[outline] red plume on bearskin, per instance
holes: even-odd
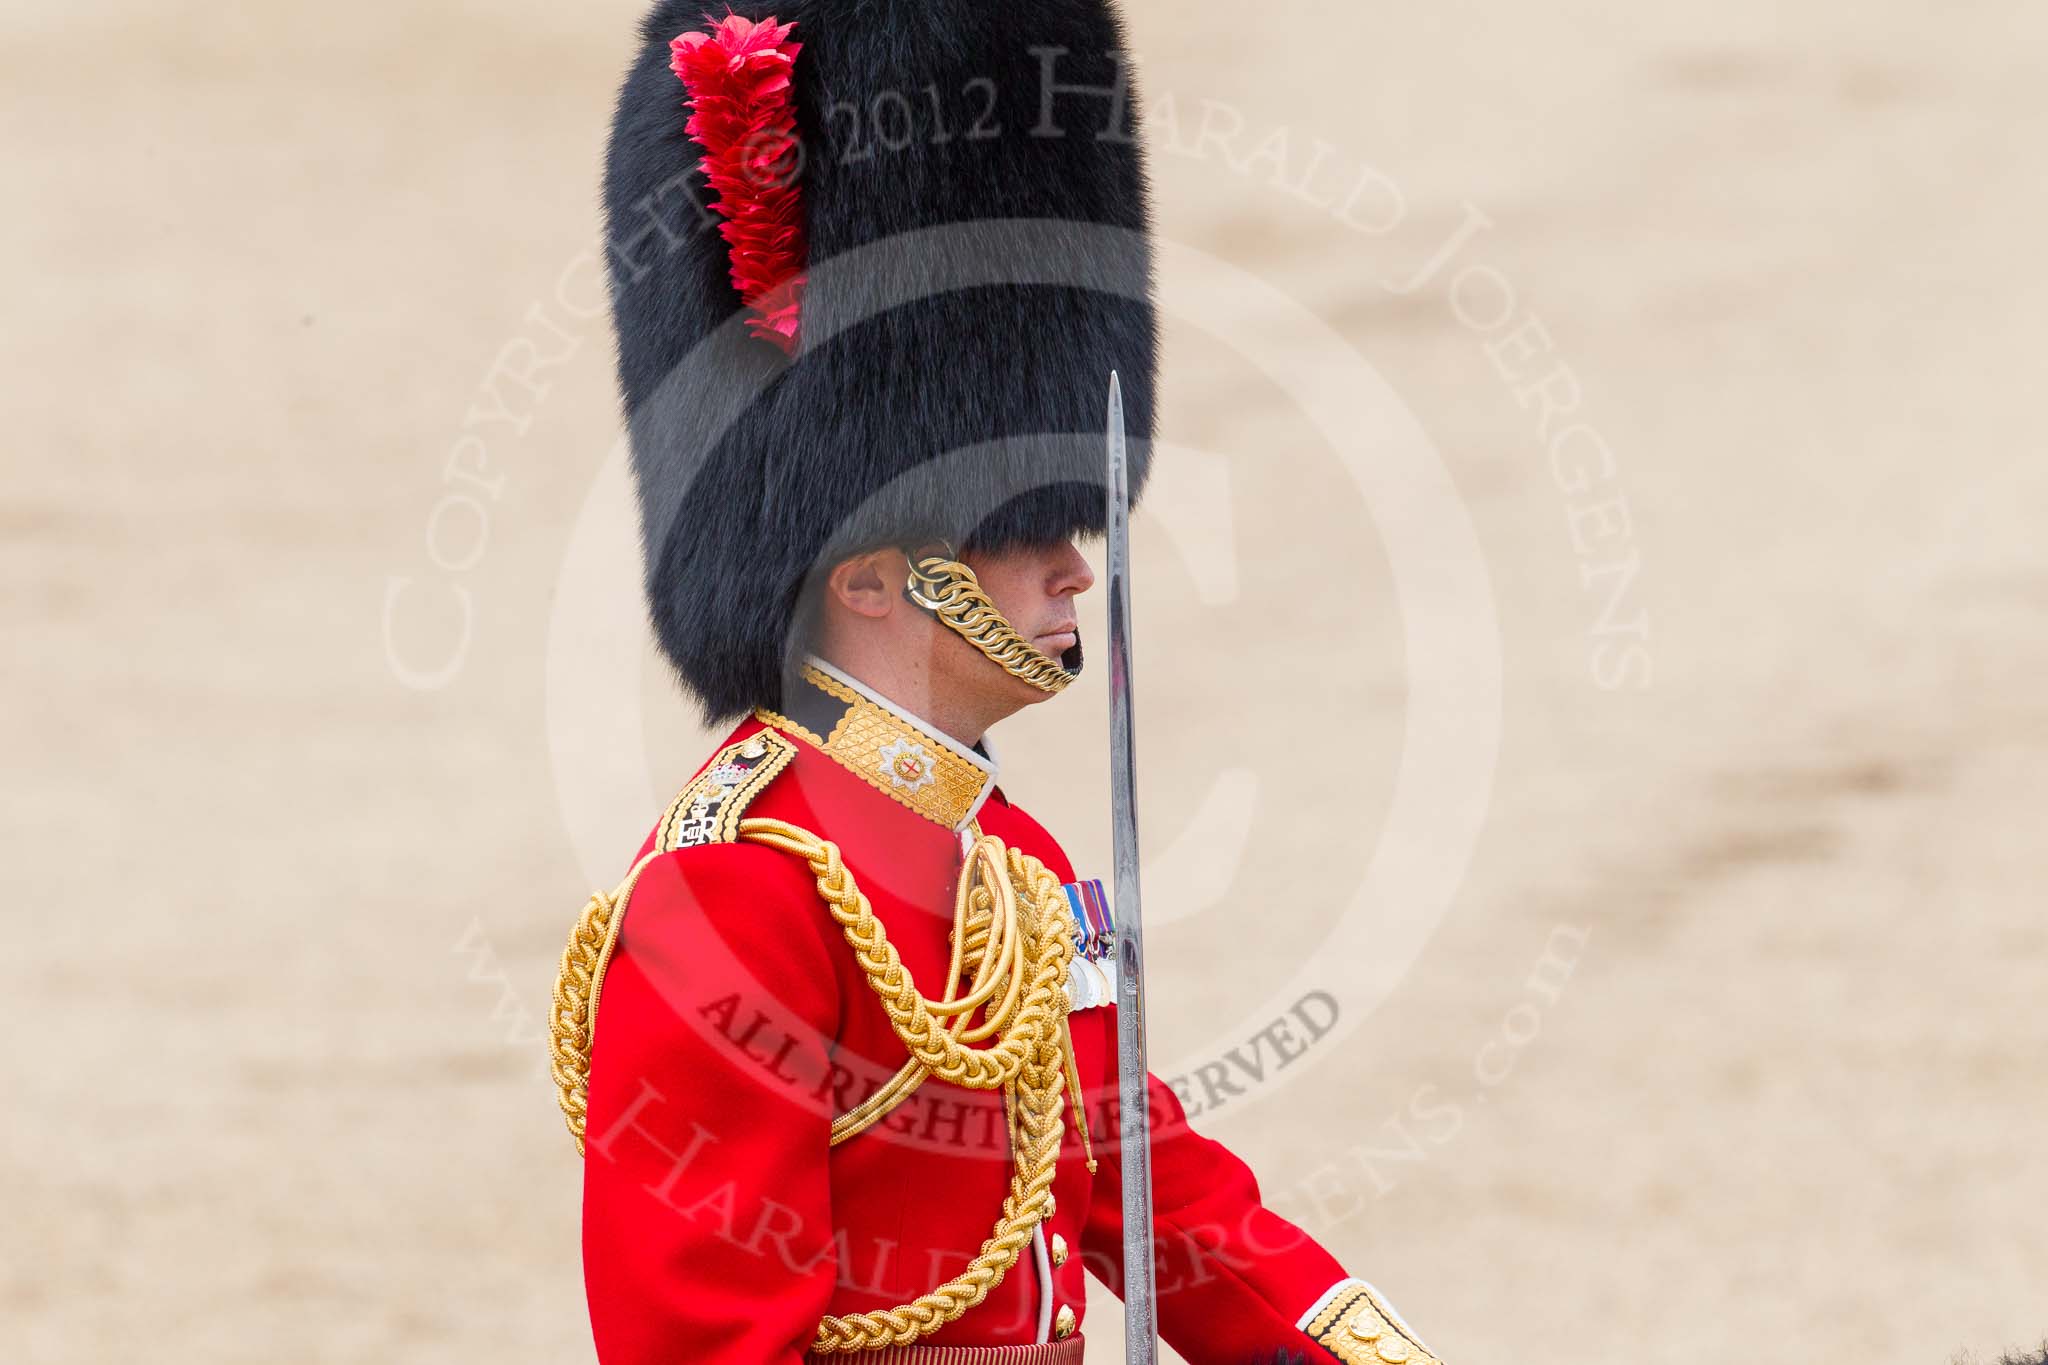
[[[732,282],[753,314],[747,324],[752,332],[793,356],[797,343],[806,251],[798,173],[802,164],[790,75],[801,44],[787,41],[795,23],[778,24],[773,15],[759,22],[730,13],[720,22],[705,16],[708,30],[685,32],[671,42],[671,68],[687,88],[691,110],[684,132],[706,150],[701,164],[716,198],[712,206],[725,220],[719,227],[728,247]]]

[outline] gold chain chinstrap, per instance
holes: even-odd
[[[1020,635],[987,595],[970,567],[946,555],[911,555],[907,590],[912,600],[927,609],[1004,670],[1048,694],[1060,693],[1076,676]]]

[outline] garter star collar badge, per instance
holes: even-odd
[[[913,742],[906,737],[899,737],[892,743],[881,748],[878,754],[878,769],[889,777],[891,785],[915,792],[936,781],[930,756],[922,745]]]

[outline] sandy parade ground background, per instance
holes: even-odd
[[[2048,470],[2039,449],[2044,11],[2029,5],[1295,6],[1266,11],[1148,0],[1129,9],[1152,112],[1165,336],[1161,474],[1136,537],[1154,1052],[1261,1173],[1269,1198],[1384,1289],[1450,1362],[1943,1361],[2048,1335],[2047,677]],[[706,742],[645,644],[595,253],[599,147],[638,6],[502,3],[186,10],[86,3],[9,9],[5,62],[7,366],[5,820],[10,990],[0,1355],[17,1362],[587,1361],[576,1232],[578,1171],[541,1065],[544,1007],[562,937],[590,887],[611,881]],[[1107,870],[1101,683],[999,728],[1007,789],[1046,819],[1086,873]],[[1257,1037],[1296,1007],[1328,1031],[1283,1069]],[[1097,1289],[1089,1360],[1119,1359],[1115,1300]]]

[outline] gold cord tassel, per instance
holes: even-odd
[[[1085,1110],[1085,1101],[1069,1033],[1065,1045],[1065,1075],[1068,1099],[1079,1138],[1082,1145],[1087,1170],[1091,1175],[1098,1171],[1097,1161],[1093,1154]]]

